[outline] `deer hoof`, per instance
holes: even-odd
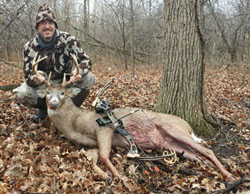
[[[232,175],[228,177],[229,181],[234,182],[240,179],[240,177],[237,177],[231,174]]]
[[[110,176],[106,178],[106,182],[107,184],[111,184],[111,183],[113,179],[113,178],[114,177]]]

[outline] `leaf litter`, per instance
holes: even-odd
[[[58,132],[49,120],[35,125],[31,119],[36,110],[16,105],[11,91],[0,91],[0,194],[7,193],[115,193],[209,193],[224,189],[228,186],[228,182],[224,179],[218,170],[212,167],[196,161],[187,160],[180,157],[178,162],[170,166],[165,165],[161,162],[151,163],[140,163],[126,158],[126,151],[119,148],[112,149],[111,160],[115,167],[129,179],[125,182],[113,177],[112,183],[107,183],[94,173],[91,167],[91,160],[87,156],[84,148],[79,145],[72,144]],[[245,177],[250,177],[250,141],[250,98],[249,83],[242,83],[243,73],[231,70],[209,69],[206,74],[205,97],[209,112],[214,115],[223,126],[213,139],[207,139],[207,146],[214,151],[216,155],[226,168],[236,176]],[[161,68],[152,69],[142,68],[136,70],[136,78],[132,80],[127,72],[121,74],[118,68],[114,67],[112,71],[101,67],[95,67],[93,71],[97,78],[97,82],[83,106],[90,108],[97,92],[111,77],[115,77],[116,81],[102,96],[110,102],[112,107],[123,107],[130,106],[153,110],[156,105],[160,82]],[[0,85],[19,84],[23,81],[23,75],[21,69],[17,69],[1,62],[0,69],[1,80]],[[249,182],[238,186],[233,192],[246,191],[250,189]],[[108,171],[104,164],[100,164],[101,168]]]

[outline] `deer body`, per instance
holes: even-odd
[[[60,131],[69,139],[77,143],[82,144],[86,146],[92,146],[92,147],[97,145],[96,137],[95,136],[96,132],[96,128],[94,126],[90,127],[88,125],[88,121],[84,118],[80,119],[79,117],[85,112],[80,109],[74,106],[74,105],[72,101],[67,101],[63,104],[64,105],[56,110],[54,110],[48,109],[48,113],[49,117],[52,122],[56,127]]]
[[[91,111],[78,108],[75,106],[71,99],[75,95],[74,93],[77,89],[65,87],[72,81],[66,82],[66,77],[64,74],[64,79],[62,85],[51,85],[50,82],[51,73],[47,81],[43,79],[44,84],[48,87],[42,92],[47,92],[46,99],[48,114],[50,119],[57,129],[63,133],[65,137],[75,142],[93,148],[88,150],[88,154],[92,155],[92,166],[94,171],[105,178],[109,178],[109,175],[97,166],[98,156],[104,162],[116,177],[123,178],[110,161],[109,156],[112,146],[117,146],[124,147],[128,144],[122,136],[114,132],[112,125],[108,125],[101,127],[97,124],[96,119],[100,117],[95,111]],[[232,180],[237,179],[233,175],[226,170],[216,157],[212,151],[206,148],[195,141],[192,135],[192,129],[187,122],[180,118],[172,115],[163,114],[145,110],[137,112],[127,117],[122,120],[127,131],[132,135],[134,140],[141,148],[160,149],[172,149],[177,152],[184,153],[184,156],[191,159],[201,158],[218,168],[224,176]],[[119,108],[114,110],[114,114],[119,118],[131,112],[132,108]],[[39,73],[37,70],[37,66],[40,61],[46,59],[35,56],[32,66],[34,72],[39,78]],[[72,54],[73,64],[75,65],[77,75],[79,75],[79,67],[76,56]]]
[[[95,112],[76,107],[73,103],[70,97],[66,95],[67,92],[65,88],[54,88],[48,87],[49,94],[46,96],[49,118],[59,131],[61,131],[65,136],[65,137],[77,143],[91,148],[88,152],[93,158],[93,168],[97,173],[105,178],[109,177],[107,173],[101,170],[96,164],[99,156],[102,161],[106,164],[115,176],[122,177],[113,165],[109,159],[109,155],[112,146],[126,147],[128,144],[124,138],[115,132],[111,124],[101,127],[97,124],[96,119],[101,116]],[[184,152],[184,156],[191,159],[196,159],[198,157],[217,167],[222,173],[225,176],[232,179],[232,174],[228,172],[218,160],[212,151],[206,148],[195,141],[191,135],[192,129],[186,121],[176,116],[144,110],[145,111],[139,111],[123,119],[124,126],[133,137],[135,141],[140,147],[150,149],[168,149],[170,148],[180,153]],[[119,118],[129,113],[134,108],[119,108],[114,110],[115,115]]]

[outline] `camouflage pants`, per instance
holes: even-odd
[[[24,105],[31,108],[37,108],[46,109],[46,102],[44,96],[42,96],[42,92],[40,92],[46,88],[44,84],[40,86],[36,87],[31,87],[25,82],[24,82],[17,88],[12,91],[16,94],[16,102]],[[72,99],[75,104],[75,105],[79,107],[86,98],[88,95],[90,90],[95,83],[95,78],[92,72],[89,71],[88,73],[84,74],[81,81],[80,81],[76,83],[71,87],[76,87],[81,89],[81,92],[73,98]],[[52,82],[52,84],[55,83],[59,83],[63,80],[59,80]]]

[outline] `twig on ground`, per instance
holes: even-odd
[[[178,171],[178,173],[189,175],[200,175],[200,173],[194,171],[188,170],[190,171],[187,170],[183,167],[181,167]]]
[[[18,87],[18,85],[12,84],[8,85],[0,86],[0,90],[7,91],[12,90]]]
[[[219,190],[211,194],[215,194],[226,193],[232,190],[238,186],[238,185],[243,183],[250,182],[250,178],[241,178],[237,180],[231,184],[226,188],[221,190]]]

